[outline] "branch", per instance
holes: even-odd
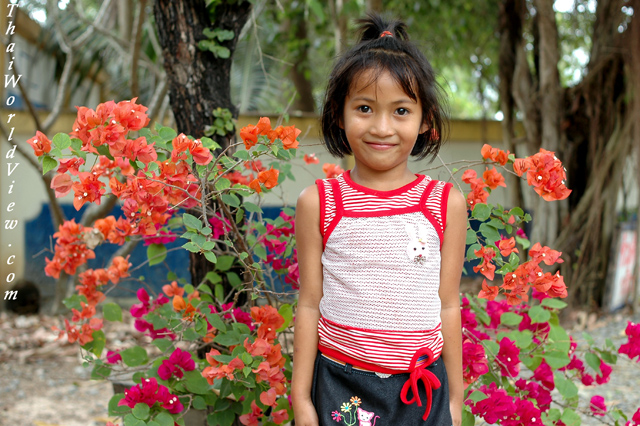
[[[138,63],[140,56],[140,52],[142,41],[142,27],[144,22],[143,18],[147,0],[140,0],[139,12],[136,17],[134,23],[134,32],[132,35],[133,42],[131,46],[131,97],[138,97],[139,95],[138,67]]]

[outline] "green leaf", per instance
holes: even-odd
[[[469,399],[476,403],[483,400],[488,398],[488,396],[484,393],[478,390],[475,390],[470,396],[469,394]]]
[[[230,410],[226,410],[224,411],[216,412],[208,415],[207,420],[208,424],[212,425],[225,426],[231,426],[235,420],[236,416],[234,412]]]
[[[204,410],[208,407],[207,406],[205,399],[201,396],[196,396],[193,400],[192,404],[194,409],[199,410]]]
[[[570,408],[566,408],[563,413],[560,419],[566,426],[580,426],[581,424],[581,418],[574,410]]]
[[[518,236],[516,236],[516,242],[522,246],[524,250],[527,250],[530,246],[531,244],[529,240]]]
[[[210,262],[216,265],[217,259],[214,253],[210,251],[208,251],[204,253],[205,258]]]
[[[183,222],[185,226],[198,230],[201,230],[203,226],[202,221],[194,216],[188,213],[184,213],[182,219],[183,217]]]
[[[215,287],[214,291],[214,295],[218,301],[223,301],[224,299],[224,288],[222,284],[216,284]]]
[[[215,313],[210,313],[212,314],[206,314],[206,317],[211,326],[220,331],[225,332],[226,332],[227,328],[226,324],[224,322],[220,317],[219,315]]]
[[[47,156],[43,156],[43,175],[50,171],[51,170],[57,167],[58,163],[56,160],[51,157]]]
[[[216,190],[221,191],[222,191],[231,187],[231,181],[225,178],[221,178],[216,181],[215,186]]]
[[[109,377],[111,373],[112,370],[110,366],[102,364],[96,364],[92,370],[91,377],[92,380],[103,380]]]
[[[466,243],[467,245],[472,244],[477,242],[477,235],[475,231],[473,229],[469,228],[470,229],[467,229],[466,239]]]
[[[504,325],[510,326],[514,326],[519,325],[523,318],[519,315],[511,312],[506,312],[501,315],[500,319],[500,323]]]
[[[164,141],[170,141],[177,137],[177,133],[173,128],[167,127],[163,127],[159,130],[158,134],[163,140]]]
[[[576,385],[570,380],[564,377],[563,373],[557,372],[554,375],[554,382],[557,389],[560,393],[565,399],[569,399],[575,397],[578,393],[578,389]]]
[[[244,161],[248,161],[250,158],[250,153],[245,150],[239,150],[233,154],[233,156],[239,159]]]
[[[167,250],[164,244],[152,243],[147,248],[147,257],[149,261],[149,267],[163,262],[166,258],[167,254]]]
[[[210,386],[207,381],[197,369],[192,371],[186,372],[184,374],[184,383],[187,390],[192,393],[197,394],[207,394],[210,390]]]
[[[85,302],[86,304],[87,300],[86,297],[75,294],[63,300],[63,304],[70,310],[72,309],[76,309],[80,311],[83,309],[81,303],[81,302]]]
[[[69,135],[64,133],[58,133],[53,137],[52,142],[53,146],[58,149],[61,150],[71,147],[71,139]]]
[[[492,244],[499,240],[500,240],[501,236],[496,228],[486,223],[482,223],[479,228],[479,232],[485,237],[487,245]]]
[[[537,305],[530,308],[527,314],[530,316],[532,324],[537,323],[544,323],[550,320],[551,315],[549,311],[545,309],[541,306]]]
[[[562,309],[569,305],[566,303],[560,300],[553,298],[547,298],[542,300],[541,305],[547,307],[555,309]]]
[[[253,203],[246,201],[245,201],[243,205],[246,210],[253,213],[263,213],[262,209],[257,205]]]
[[[469,411],[465,408],[462,413],[462,421],[461,425],[464,426],[474,426],[475,424],[475,416]]]
[[[236,257],[232,256],[219,256],[217,260],[216,266],[216,270],[224,272],[230,269]]]
[[[474,251],[479,250],[482,246],[478,243],[474,244],[473,244],[467,249],[467,253],[466,256],[467,260],[472,260],[477,258],[474,252]]]
[[[173,343],[172,341],[166,338],[162,338],[160,339],[154,339],[152,342],[159,350],[163,352],[167,351],[170,347],[172,347]]]
[[[118,403],[125,397],[124,393],[118,393],[113,395],[109,401],[108,406],[108,412],[109,416],[120,416],[131,411],[131,409],[127,406],[119,406]]]
[[[585,356],[587,363],[597,374],[598,375],[602,375],[600,367],[601,361],[600,359],[595,353],[591,352],[587,352]]]
[[[215,337],[213,341],[223,346],[227,346],[237,345],[243,342],[238,334],[234,331],[230,331],[226,333],[220,333]]]
[[[134,407],[132,411],[133,416],[141,420],[146,420],[149,418],[150,408],[147,404],[143,403],[137,403]]]
[[[218,274],[215,272],[211,271],[206,274],[205,278],[211,282],[213,285],[222,281],[222,277]],[[220,259],[218,257],[216,265],[217,267],[219,264]]]
[[[490,207],[488,205],[484,204],[476,204],[472,212],[472,217],[481,221],[485,221],[486,220],[490,217],[491,211]]]
[[[233,207],[240,207],[240,201],[238,197],[232,194],[222,194],[220,198],[224,203]]]
[[[146,350],[139,346],[133,346],[135,347],[128,348],[120,352],[122,359],[124,364],[131,367],[140,366],[145,364],[148,362],[148,358]]]
[[[192,242],[188,242],[184,244],[180,247],[184,248],[189,251],[194,253],[198,253],[200,250],[200,249],[197,245]]]
[[[131,414],[127,414],[124,418],[124,426],[146,426],[146,423],[142,420],[139,419],[132,414],[130,413]]]
[[[159,426],[174,426],[174,420],[172,416],[166,412],[161,412],[153,419],[161,425]]]
[[[266,249],[264,246],[260,245],[256,245],[254,248],[254,254],[260,258],[261,260],[266,261],[267,255]]]
[[[291,322],[293,318],[293,310],[291,305],[289,304],[283,304],[279,309],[278,311],[280,315],[284,318],[284,322],[282,326],[276,330],[276,332],[280,332],[285,330],[289,325]]]
[[[239,287],[242,283],[242,281],[238,274],[234,272],[227,272],[226,275],[228,281],[231,286],[235,288]]]
[[[513,340],[518,348],[523,349],[527,349],[533,342],[533,334],[528,330],[519,331],[515,330],[509,333],[509,337]]]
[[[92,334],[93,340],[82,346],[85,350],[89,351],[99,358],[106,344],[106,338],[104,332],[101,330],[95,330]]]
[[[114,303],[106,303],[103,307],[103,314],[104,318],[108,321],[117,321],[122,322],[122,310],[120,306]]]

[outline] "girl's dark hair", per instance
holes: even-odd
[[[429,125],[429,129],[418,136],[411,154],[421,160],[429,155],[433,158],[437,155],[446,130],[447,116],[444,110],[445,104],[442,87],[436,82],[435,73],[423,53],[410,40],[403,22],[375,14],[370,14],[359,20],[360,41],[339,58],[330,75],[322,111],[321,126],[324,143],[331,154],[338,157],[343,157],[352,153],[343,129],[339,125],[343,116],[345,100],[353,82],[366,71],[373,71],[372,83],[385,71],[390,73],[410,98],[422,105],[423,121]]]

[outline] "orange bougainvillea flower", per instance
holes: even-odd
[[[488,286],[486,279],[484,279],[482,285],[482,289],[479,293],[478,296],[479,298],[483,298],[488,300],[491,301],[495,299],[499,292],[499,287],[497,286]]]
[[[257,338],[252,345],[247,337],[244,342],[244,346],[248,353],[254,356],[263,356],[269,354],[271,349],[271,345],[265,339]]]
[[[552,297],[566,298],[568,295],[567,288],[562,277],[559,272],[555,272],[557,273],[553,275],[552,280],[551,288],[547,292],[548,295]]]
[[[555,263],[562,263],[565,261],[559,257],[563,253],[558,251],[553,250],[546,246],[542,247],[540,243],[535,243],[529,251],[529,255],[536,264],[543,262],[547,265],[552,265]]]
[[[190,143],[189,147],[189,151],[191,154],[195,163],[199,165],[207,165],[212,161],[213,157],[209,149],[203,146],[201,141],[198,139]]]
[[[36,135],[27,141],[32,147],[36,156],[40,156],[51,151],[51,142],[44,133],[40,132],[41,131],[36,131]]]
[[[478,250],[474,250],[475,255],[482,260],[480,264],[473,267],[474,272],[479,272],[491,281],[494,277],[495,270],[496,268],[492,261],[496,253],[491,249],[487,247],[482,247]]]
[[[344,171],[341,167],[336,165],[337,164],[329,163],[324,163],[322,169],[325,174],[327,178],[334,178],[338,176],[344,172]]]
[[[507,257],[512,253],[519,253],[518,249],[514,247],[516,243],[514,237],[510,237],[512,238],[500,240],[499,244],[498,245],[500,252],[502,256]]]
[[[179,287],[177,283],[177,281],[172,281],[171,285],[167,284],[162,287],[164,293],[169,297],[179,296],[183,296],[184,294],[184,289]]]
[[[314,152],[310,154],[305,154],[303,158],[304,162],[307,164],[317,164],[319,163],[319,159]]]
[[[252,147],[256,145],[258,141],[259,128],[254,125],[247,125],[240,130],[240,136],[244,143],[246,149],[248,150]]]
[[[259,398],[261,402],[265,405],[270,406],[275,406],[276,404],[276,400],[277,394],[275,390],[276,389],[271,388],[270,389],[261,393]]]
[[[181,296],[175,295],[172,302],[174,309],[178,312],[185,310],[182,314],[184,319],[192,320],[195,314],[195,308],[189,302],[188,305]]]
[[[284,319],[275,308],[269,305],[267,305],[260,307],[251,307],[251,316],[255,322],[261,324],[257,333],[259,338],[264,339],[269,342],[273,342],[276,335],[276,330],[284,324]]]
[[[297,148],[299,144],[296,138],[300,135],[301,131],[293,126],[283,127],[283,128],[279,136],[282,142],[284,149],[290,149]]]
[[[276,186],[278,182],[279,170],[271,168],[271,169],[264,171],[258,173],[258,179],[267,189],[271,189]]]
[[[486,204],[489,194],[485,189],[488,185],[482,179],[477,177],[476,171],[472,169],[468,169],[463,173],[462,177],[462,181],[470,185],[472,190],[467,196],[467,202],[472,209],[474,208],[476,204]]]
[[[560,200],[567,198],[571,192],[565,185],[566,173],[561,161],[557,158],[553,152],[541,149],[540,152],[524,159],[517,159],[514,163],[514,170],[518,176],[522,176],[525,172],[527,175],[527,181],[541,197],[547,201]]]
[[[483,179],[486,184],[489,188],[493,190],[500,186],[506,187],[505,180],[502,174],[497,171],[495,167],[490,170],[487,168],[483,175]]]
[[[257,193],[258,193],[262,192],[262,188],[261,188],[259,180],[256,178],[251,181],[248,186],[252,189]]]
[[[504,166],[508,161],[508,157],[510,153],[509,151],[503,151],[497,148],[494,148],[487,144],[484,144],[481,150],[481,154],[483,158],[496,162]]]

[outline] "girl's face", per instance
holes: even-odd
[[[406,170],[409,156],[415,144],[418,135],[428,130],[428,126],[423,120],[421,103],[411,99],[394,79],[389,72],[385,71],[372,83],[373,71],[365,71],[354,81],[345,101],[342,121],[340,125],[344,130],[355,159],[356,167],[360,172],[385,172]]]

